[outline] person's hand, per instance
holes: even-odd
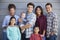
[[[54,35],[56,33],[52,32],[51,31],[50,35]]]
[[[22,22],[22,19],[20,18],[17,20],[20,22]]]
[[[6,27],[3,27],[3,29],[7,29],[8,26],[4,26]]]
[[[41,37],[44,37],[44,35],[41,35]]]

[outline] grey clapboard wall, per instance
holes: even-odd
[[[45,9],[45,5],[48,1],[49,2],[53,4],[53,10],[58,16],[58,17],[60,17],[60,4],[60,0],[0,0],[0,40],[2,40],[2,25],[1,27],[4,17],[8,14],[9,14],[7,9],[8,5],[8,4],[12,3],[16,5],[17,9],[16,10],[16,14],[19,15],[22,11],[26,11],[26,7],[28,7],[26,5],[28,4],[26,3],[32,2],[36,5],[35,6],[39,5],[43,7],[44,11]],[[60,25],[59,28],[58,29],[59,33],[58,31],[58,36],[57,40],[60,40],[60,32],[59,34],[60,30],[59,32],[60,28]],[[60,20],[59,22],[60,19],[60,18],[59,18],[58,18],[58,22],[59,20],[58,24],[59,26],[60,24]]]

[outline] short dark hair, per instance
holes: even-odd
[[[48,3],[44,6],[47,7],[45,6],[50,5],[52,8],[52,4],[50,3]]]
[[[39,28],[39,26],[36,26],[32,28],[34,29],[33,30],[37,27]]]
[[[34,9],[35,5],[31,2],[27,4],[27,8],[29,5],[32,5]]]
[[[9,4],[8,6],[8,10],[10,10],[12,8],[16,9],[16,6],[13,4]]]
[[[9,25],[11,25],[11,21],[14,17],[15,21],[17,19],[13,16],[10,18]],[[16,25],[15,23],[14,25]]]

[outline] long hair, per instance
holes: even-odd
[[[11,25],[11,20],[13,19],[17,20],[16,19],[14,16],[10,18],[9,25]],[[14,23],[14,25],[15,25],[15,24]]]
[[[36,11],[37,11],[37,9],[38,7],[41,11],[41,15],[43,15],[43,10],[41,6],[37,6],[35,9],[35,14],[38,15]]]

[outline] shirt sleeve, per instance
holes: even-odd
[[[7,28],[7,38],[10,40],[12,40],[10,36],[9,28]]]
[[[57,36],[58,33],[58,19],[56,15],[55,15],[53,19],[53,30]]]
[[[47,28],[47,19],[48,18],[44,17],[44,25],[43,23],[44,27],[45,32]]]
[[[23,22],[26,22],[28,20],[24,19],[23,18]]]
[[[5,17],[3,21],[2,27],[8,26],[7,25],[7,18]]]
[[[30,40],[34,40],[33,37],[33,35],[31,35]]]
[[[17,32],[19,37],[18,40],[21,40],[21,34],[19,29],[18,27]]]
[[[30,20],[26,23],[29,24],[34,25],[36,21],[36,15],[32,15],[30,18]]]
[[[19,16],[15,16],[16,20],[16,24],[19,25],[19,20],[18,22]]]

